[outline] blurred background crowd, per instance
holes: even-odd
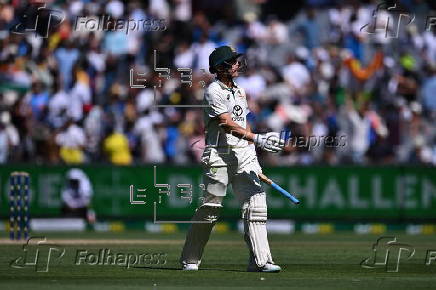
[[[384,2],[324,0],[300,1],[232,0],[158,0],[140,1],[98,0],[46,1],[46,8],[38,9],[43,1],[10,1],[0,0],[0,163],[75,164],[104,162],[121,165],[149,163],[170,163],[179,164],[198,163],[204,146],[203,109],[186,106],[202,104],[204,88],[214,77],[208,71],[208,56],[215,47],[229,44],[245,55],[249,69],[236,80],[246,90],[251,111],[249,121],[254,132],[291,130],[293,137],[332,137],[345,136],[345,146],[322,146],[310,147],[304,142],[293,143],[280,155],[258,153],[262,163],[272,165],[319,164],[436,164],[436,5],[430,1],[409,0]],[[74,29],[77,16],[96,17],[109,14],[112,19],[161,19],[165,25],[157,30],[140,29],[127,33],[123,30],[98,30]],[[39,15],[39,21],[50,21],[50,8],[62,12],[66,19],[50,28],[48,37],[44,37],[44,27],[26,23],[17,34],[17,24]],[[131,88],[130,83],[130,69],[144,74],[146,88]],[[178,68],[192,68],[192,84],[184,83]],[[170,78],[160,75],[156,68],[169,68]],[[398,23],[400,13],[410,15]],[[152,55],[156,49],[156,63]]]

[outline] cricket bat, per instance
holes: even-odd
[[[285,197],[289,199],[295,204],[299,204],[300,202],[296,197],[278,185],[270,179],[265,175],[263,173],[259,173],[258,175],[260,180],[265,183],[270,185],[278,191]]]

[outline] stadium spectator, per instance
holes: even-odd
[[[103,143],[103,147],[109,161],[116,165],[128,165],[132,163],[132,159],[129,148],[129,142],[125,135],[116,131],[114,126],[108,136],[104,139]]]
[[[76,124],[75,124],[73,120],[68,120],[63,129],[56,136],[55,140],[57,145],[60,146],[60,156],[63,162],[70,164],[79,164],[85,162],[85,156],[83,150],[86,143],[86,139],[85,134],[83,129]]]
[[[63,87],[67,90],[71,89],[72,83],[72,73],[74,65],[79,58],[80,54],[79,50],[76,48],[74,43],[72,39],[67,39],[64,46],[61,46],[55,50],[54,55],[56,59],[58,68],[60,72],[62,81],[63,83]]]
[[[3,164],[7,162],[8,160],[10,148],[10,142],[9,137],[6,130],[5,124],[2,122],[0,122],[0,163]]]
[[[268,1],[231,4],[237,11],[228,15],[221,7],[202,3],[194,6],[190,0],[177,1],[155,0],[149,2],[112,0],[108,2],[74,0],[58,5],[58,1],[47,4],[55,9],[63,9],[65,20],[51,29],[47,38],[34,36],[42,31],[16,34],[9,29],[21,19],[19,13],[26,3],[19,1],[0,4],[0,93],[7,97],[0,98],[0,111],[9,115],[3,122],[2,157],[4,162],[80,163],[108,161],[119,164],[172,162],[181,164],[197,161],[203,139],[201,110],[194,107],[162,108],[154,105],[201,105],[203,89],[211,79],[208,69],[208,55],[217,45],[231,45],[246,53],[249,70],[236,81],[246,89],[251,112],[249,118],[253,131],[291,130],[293,135],[305,137],[318,136],[345,137],[346,146],[308,150],[307,146],[295,146],[279,156],[259,155],[264,163],[289,165],[319,163],[338,164],[352,162],[360,164],[387,164],[413,162],[421,164],[436,164],[436,103],[434,95],[436,88],[436,31],[434,26],[427,29],[423,20],[433,6],[426,0],[412,6],[406,1],[398,1],[398,11],[416,13],[416,21],[394,37],[387,37],[381,27],[397,12],[383,8],[377,12],[378,26],[374,27],[372,13],[377,7],[375,3],[329,1],[321,8],[311,5],[291,13],[270,13]],[[164,30],[149,31],[142,29],[131,31],[116,29],[115,20],[162,20]],[[103,15],[112,16],[112,22],[105,29],[75,30],[76,16],[85,16],[97,19]],[[129,88],[131,67],[143,74],[145,88]],[[15,128],[19,140],[12,148],[4,142],[5,128]],[[182,78],[178,68],[193,68],[192,79]],[[114,134],[104,137],[109,129],[117,130]],[[157,53],[157,63],[153,63],[154,49]]]

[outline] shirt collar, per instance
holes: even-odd
[[[220,86],[221,88],[221,89],[225,90],[232,91],[232,88],[230,88],[222,82],[220,80],[216,79],[216,80]],[[239,87],[239,86],[233,79],[232,81],[234,86],[233,89],[238,89]]]

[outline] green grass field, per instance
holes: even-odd
[[[311,288],[326,289],[412,289],[436,288],[436,261],[430,266],[424,265],[427,249],[436,249],[436,235],[426,235],[412,236],[390,233],[397,237],[399,242],[410,244],[416,249],[415,255],[409,260],[401,260],[399,272],[395,273],[386,272],[384,268],[368,269],[360,267],[360,262],[371,255],[371,247],[379,236],[373,235],[339,234],[317,235],[300,234],[288,235],[270,235],[270,242],[275,262],[283,267],[282,273],[245,273],[248,254],[241,234],[213,234],[204,254],[201,270],[197,272],[184,272],[179,270],[178,260],[185,233],[169,234],[147,234],[143,232],[62,234],[58,233],[49,233],[45,234],[49,241],[65,249],[65,254],[59,263],[50,263],[48,272],[36,272],[34,266],[19,268],[10,268],[10,262],[19,256],[23,256],[22,244],[9,244],[3,231],[0,242],[0,289],[170,289],[174,288],[197,289],[215,289],[224,288],[251,289],[255,288],[274,289],[294,288],[299,289]],[[167,253],[165,265],[145,265],[130,268],[114,265],[75,265],[77,251],[86,249],[90,253],[104,248],[120,253]]]

